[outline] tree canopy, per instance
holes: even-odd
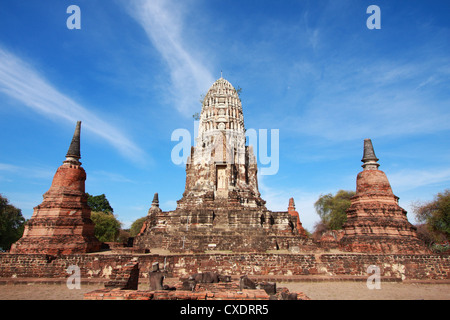
[[[347,219],[346,211],[351,205],[350,199],[355,195],[354,191],[339,190],[334,197],[331,193],[329,194],[321,195],[314,205],[316,211],[320,217],[322,223],[326,228],[328,230],[338,230],[342,228],[343,223],[345,223]]]
[[[113,214],[106,212],[99,212],[93,211],[91,214],[91,218],[95,225],[94,232],[97,239],[102,242],[113,242],[117,241],[121,228],[121,224]]]
[[[21,238],[23,234],[25,223],[25,219],[22,215],[21,210],[10,204],[7,198],[0,195],[0,248],[4,250],[9,250],[12,244]]]
[[[88,198],[87,202],[90,207],[92,211],[105,213],[112,214],[114,211],[105,195],[106,194],[96,195],[98,196],[93,196],[88,193],[87,192]]]
[[[140,231],[141,230],[144,223],[147,218],[148,217],[142,217],[133,222],[130,229],[130,235],[131,237],[135,237]]]
[[[443,192],[437,194],[432,201],[421,204],[413,204],[413,210],[418,221],[425,224],[436,242],[450,239],[450,190],[448,189]]]

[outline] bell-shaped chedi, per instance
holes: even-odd
[[[91,210],[87,203],[87,195],[85,191],[85,185],[86,175],[85,170],[81,167],[80,138],[81,122],[77,121],[75,132],[64,162],[57,170],[50,188],[43,196],[43,202],[34,208],[34,212],[31,218],[25,226],[23,237],[13,244],[10,251],[12,253],[41,254],[57,255],[64,254],[74,254],[100,251],[101,244],[94,235],[94,224],[90,218]]]
[[[164,216],[162,211],[159,206],[159,197],[158,193],[155,193],[153,199],[152,204],[149,210],[148,211],[147,218],[144,222],[138,235],[138,237],[143,235],[144,234],[146,230],[155,228],[162,215],[162,217]],[[164,224],[161,228],[165,228]]]
[[[416,228],[407,220],[407,212],[399,206],[398,202],[399,198],[394,195],[386,175],[383,171],[378,170],[379,165],[370,139],[364,140],[364,152],[362,162],[363,171],[358,174],[357,181],[356,194],[351,200],[351,205],[347,212],[347,222],[342,226],[345,233],[341,241],[341,246],[344,251],[375,253],[426,253],[428,250],[417,236]]]

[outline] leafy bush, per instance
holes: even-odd
[[[91,218],[95,224],[94,234],[99,241],[104,242],[113,242],[118,241],[118,237],[121,229],[121,224],[113,214],[102,212],[95,212],[95,211],[91,213]]]

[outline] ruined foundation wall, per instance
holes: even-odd
[[[150,248],[160,248],[168,250],[173,253],[202,253],[209,250],[232,251],[235,253],[263,252],[261,251],[282,249],[287,250],[298,250],[298,252],[310,252],[318,249],[310,240],[298,237],[286,232],[284,236],[280,236],[280,234],[273,234],[259,230],[251,231],[240,231],[223,231],[205,232],[179,231],[175,234],[157,233],[153,234],[152,237],[140,239],[137,247]]]
[[[113,269],[124,265],[135,257],[139,265],[141,278],[147,277],[147,272],[151,269],[152,263],[159,262],[161,268],[166,270],[169,277],[178,277],[200,272],[213,271],[227,275],[274,275],[285,276],[306,275],[339,276],[343,275],[354,276],[367,276],[367,269],[371,264],[380,267],[381,276],[394,277],[404,279],[450,279],[450,256],[434,254],[401,255],[361,254],[230,254],[158,255],[151,254],[141,255],[125,254],[121,255],[105,254],[93,254],[60,256],[13,254],[2,253],[0,257],[0,278],[68,278],[66,270],[71,264],[80,267],[82,279],[97,278],[109,279]]]

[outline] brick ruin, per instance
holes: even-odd
[[[302,227],[298,213],[293,206],[293,198],[287,212],[274,212],[267,209],[258,189],[256,160],[252,146],[246,146],[246,140],[242,105],[236,89],[225,79],[220,78],[211,87],[203,100],[196,146],[191,148],[191,153],[186,166],[186,181],[184,195],[177,203],[177,208],[170,212],[163,212],[155,205],[149,210],[147,220],[142,231],[134,240],[134,246],[151,251],[156,248],[168,250],[172,252],[203,252],[208,250],[242,252],[262,252],[279,249],[311,250],[315,248]]]
[[[295,210],[294,199],[290,198],[287,212],[272,212],[267,209],[258,189],[256,160],[251,146],[245,146],[245,131],[241,101],[235,89],[227,80],[221,78],[212,85],[204,99],[201,111],[197,146],[191,148],[191,155],[186,166],[186,184],[182,199],[178,203],[175,211],[163,212],[157,203],[153,203],[143,228],[135,240],[135,247],[149,251],[158,248],[176,252],[204,252],[209,250],[218,251],[224,250],[235,252],[264,252],[268,250],[286,249],[297,252],[308,252],[324,249],[338,249],[353,252],[394,253],[429,253],[417,235],[415,227],[408,222],[405,210],[398,205],[398,198],[393,193],[385,173],[379,170],[371,140],[367,138],[364,143],[363,170],[357,177],[357,191],[347,212],[348,220],[341,231],[328,231],[320,241],[313,243],[302,226],[298,212]]]
[[[155,194],[145,222],[132,247],[110,244],[111,252],[100,252],[101,244],[96,238],[85,191],[86,174],[80,163],[80,122],[78,122],[66,159],[56,172],[51,187],[43,196],[43,202],[35,208],[33,215],[26,225],[23,237],[13,245],[9,253],[0,253],[0,279],[41,278],[66,278],[66,269],[72,265],[80,266],[82,279],[105,279],[105,289],[100,292],[88,294],[87,299],[266,299],[271,296],[262,290],[244,291],[235,280],[237,276],[248,275],[262,283],[274,277],[322,277],[329,279],[344,277],[367,277],[367,268],[371,265],[378,265],[384,278],[450,280],[450,255],[431,254],[418,237],[415,227],[408,222],[405,210],[400,207],[384,172],[377,169],[379,165],[370,140],[364,140],[363,171],[357,175],[356,193],[347,212],[348,218],[342,229],[328,232],[318,241],[313,241],[304,230],[293,198],[289,199],[287,211],[275,212],[267,209],[258,189],[256,160],[251,146],[245,146],[245,133],[241,101],[236,91],[229,82],[222,78],[215,82],[205,97],[200,118],[199,134],[186,166],[186,181],[185,190],[174,211],[164,212],[159,206],[159,196]],[[155,289],[143,292],[136,289],[140,280],[147,278],[156,261],[169,276],[180,280],[170,286],[181,289],[185,278],[191,275],[208,272],[234,277],[231,283],[196,285],[197,291]],[[331,249],[341,252],[328,254]],[[286,298],[290,293],[283,291]],[[306,298],[299,293],[298,298]]]
[[[225,276],[212,271],[207,272],[197,273],[177,279],[166,279],[167,272],[160,270],[158,261],[152,264],[152,268],[148,273],[148,289],[139,289],[136,279],[139,274],[139,262],[135,259],[128,263],[123,267],[115,269],[113,276],[114,280],[109,281],[105,283],[105,288],[96,290],[89,292],[84,295],[84,300],[310,300],[303,292],[290,292],[286,287],[277,287],[276,282],[258,281],[252,280],[246,275],[239,277],[239,279],[234,279],[230,276]]]
[[[415,227],[408,222],[405,210],[398,205],[398,198],[393,193],[385,173],[380,170],[370,139],[364,140],[363,171],[357,175],[356,193],[347,212],[348,219],[341,230],[327,232],[320,241],[313,241],[304,230],[293,198],[289,199],[287,211],[275,212],[267,209],[258,189],[256,157],[251,146],[246,146],[246,139],[242,105],[236,89],[225,79],[220,78],[210,88],[203,101],[197,138],[187,162],[185,190],[174,211],[164,212],[159,207],[159,199],[156,193],[140,233],[134,238],[133,248],[110,245],[113,251],[142,253],[162,250],[173,253],[234,252],[250,253],[267,252],[271,250],[288,250],[293,253],[338,249],[351,252],[390,253],[429,253],[417,235]],[[11,253],[41,253],[53,255],[94,252],[100,250],[101,244],[94,236],[94,225],[90,218],[90,212],[85,191],[86,174],[80,163],[80,138],[81,122],[78,123],[63,165],[58,168],[50,188],[44,195],[44,201],[34,209],[33,216],[27,224],[22,238],[12,246]]]
[[[101,252],[90,254],[77,254],[54,256],[42,254],[22,254],[0,253],[0,281],[12,281],[20,279],[64,279],[68,277],[67,269],[73,265],[79,266],[81,275],[81,281],[97,280],[108,281],[117,281],[122,280],[118,276],[124,267],[128,268],[131,260],[139,263],[139,280],[146,282],[153,263],[158,262],[162,270],[167,273],[167,278],[184,278],[196,273],[213,272],[233,277],[247,275],[253,279],[276,282],[299,281],[303,279],[315,281],[322,279],[333,281],[343,280],[347,278],[362,279],[366,280],[368,275],[367,268],[372,265],[380,266],[380,274],[384,279],[395,278],[401,280],[443,280],[450,279],[450,254],[394,254],[332,253],[297,254],[289,253],[255,253],[251,254],[233,253],[171,254],[110,254]],[[133,269],[132,265],[129,270]]]
[[[87,203],[87,196],[85,192],[85,185],[86,175],[85,171],[81,166],[80,157],[80,138],[81,122],[79,121],[76,126],[75,132],[64,162],[56,171],[50,188],[43,196],[44,200],[41,204],[35,207],[31,219],[27,222],[22,238],[12,245],[10,252],[15,253],[42,254],[57,255],[64,254],[85,253],[99,251],[102,244],[94,237],[94,224],[90,218],[91,210]]]
[[[343,226],[344,234],[340,242],[340,246],[344,251],[359,252],[384,253],[429,253],[429,251],[417,235],[416,228],[407,220],[406,211],[398,205],[399,198],[393,194],[390,184],[384,172],[378,169],[379,165],[370,139],[364,140],[363,171],[358,174],[356,184],[356,194],[351,200],[351,205],[347,212],[347,221]]]

